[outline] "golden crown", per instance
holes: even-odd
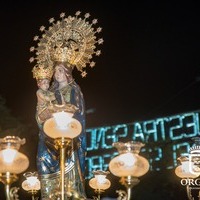
[[[47,67],[44,65],[41,64],[39,65],[34,66],[32,70],[33,74],[33,78],[36,78],[36,80],[45,79],[51,80],[51,79],[53,75],[53,69],[52,65],[51,65]]]
[[[189,151],[189,153],[193,154],[194,153],[200,153],[200,146],[198,145],[191,147]]]
[[[79,11],[75,13],[75,17],[69,16],[65,18],[65,13],[61,13],[60,16],[61,19],[56,22],[54,18],[49,19],[51,26],[46,30],[44,26],[40,26],[40,31],[44,32],[41,37],[37,36],[33,37],[35,41],[39,41],[36,48],[31,46],[30,50],[31,52],[36,51],[36,56],[30,58],[30,62],[36,61],[38,63],[46,63],[47,66],[49,62],[54,62],[56,61],[69,63],[71,67],[76,66],[77,69],[82,72],[82,76],[86,76],[86,72],[83,70],[88,63],[93,68],[96,62],[90,62],[93,55],[99,56],[102,52],[100,50],[96,50],[96,44],[102,44],[104,39],[97,39],[96,34],[102,31],[102,27],[94,28],[92,26],[97,24],[97,19],[93,19],[91,24],[86,20],[90,17],[90,13],[86,13],[83,18],[78,16],[82,13]]]

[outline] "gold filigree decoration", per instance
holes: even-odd
[[[51,80],[51,79],[53,75],[53,67],[54,66],[50,65],[48,67],[44,65],[41,64],[39,65],[34,66],[32,70],[33,74],[33,78],[36,78],[36,80],[46,79]]]
[[[60,13],[60,20],[56,21],[54,18],[50,18],[49,21],[50,25],[48,29],[43,26],[39,27],[42,33],[41,37],[37,36],[34,37],[34,41],[38,41],[37,47],[31,47],[30,50],[31,52],[35,52],[35,57],[32,57],[28,60],[33,63],[35,60],[38,65],[44,64],[45,66],[49,66],[49,63],[56,62],[56,61],[68,63],[68,67],[74,68],[74,66],[81,72],[84,78],[87,74],[85,70],[86,66],[95,67],[95,62],[91,61],[94,55],[99,56],[101,53],[101,51],[96,49],[97,44],[103,44],[103,38],[97,39],[96,34],[102,31],[101,27],[96,28],[92,27],[97,24],[98,20],[94,18],[91,23],[87,19],[91,16],[87,12],[82,19],[80,16],[81,12],[77,11],[74,17],[71,16],[65,17],[65,13]]]

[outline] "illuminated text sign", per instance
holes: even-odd
[[[87,164],[87,169],[88,173],[87,178],[91,178],[91,171],[100,169],[103,170],[108,170],[108,165],[111,159],[118,154],[117,150],[112,146],[112,143],[120,141],[120,142],[137,141],[143,142],[145,145],[141,150],[140,154],[149,160],[150,166],[150,170],[154,170],[169,169],[174,168],[177,164],[177,157],[179,157],[181,153],[185,153],[188,152],[191,144],[191,138],[194,137],[199,136],[199,112],[191,112],[177,115],[139,122],[135,122],[127,124],[123,124],[87,129],[87,156],[86,160]]]

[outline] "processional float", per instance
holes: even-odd
[[[39,129],[39,140],[37,158],[38,173],[41,181],[41,195],[43,200],[52,199],[86,199],[84,184],[85,159],[86,149],[85,120],[85,108],[83,95],[79,86],[74,80],[72,73],[74,68],[81,72],[82,77],[86,76],[85,68],[89,65],[91,68],[95,66],[95,62],[91,60],[94,55],[100,55],[101,51],[96,49],[96,44],[103,44],[103,39],[97,39],[96,34],[101,32],[102,28],[93,28],[97,23],[97,18],[89,22],[90,13],[86,13],[84,17],[80,17],[81,12],[77,11],[75,15],[66,17],[64,12],[60,14],[60,19],[56,21],[53,17],[49,19],[50,25],[47,29],[42,25],[39,30],[42,32],[41,37],[35,35],[34,40],[38,46],[29,48],[31,52],[35,53],[35,56],[30,58],[29,62],[34,63],[32,72],[37,81],[38,88],[37,95],[38,101],[36,113],[36,119]]]

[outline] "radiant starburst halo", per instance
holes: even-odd
[[[74,68],[74,65],[81,74],[83,78],[87,74],[85,69],[87,66],[94,67],[94,62],[90,60],[95,56],[99,56],[102,52],[100,50],[96,50],[96,46],[103,44],[103,39],[95,36],[103,30],[100,26],[96,28],[93,26],[97,25],[98,21],[97,19],[94,19],[89,22],[90,14],[86,13],[84,17],[80,17],[81,12],[77,11],[74,16],[70,16],[66,17],[65,13],[62,12],[60,15],[60,19],[56,21],[54,18],[50,18],[49,21],[50,25],[46,28],[42,25],[39,30],[43,33],[40,37],[36,35],[33,40],[38,42],[36,47],[31,47],[30,50],[32,52],[36,55],[30,59],[30,62],[36,62],[35,65],[39,65],[52,66],[52,63],[59,62],[63,62],[67,63],[67,67]]]

